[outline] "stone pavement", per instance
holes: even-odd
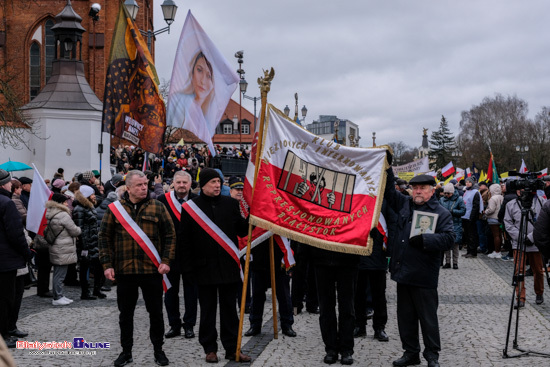
[[[511,280],[513,263],[489,258],[480,254],[477,259],[459,259],[459,270],[442,269],[440,273],[439,290],[439,317],[442,346],[440,360],[441,366],[522,366],[550,366],[550,359],[530,355],[519,358],[503,358],[512,292]],[[96,355],[49,355],[30,355],[29,350],[12,350],[18,366],[111,366],[121,350],[119,345],[118,314],[115,287],[104,300],[84,301],[79,300],[79,288],[66,286],[66,296],[76,301],[71,306],[55,307],[51,305],[51,300],[36,297],[36,287],[25,292],[18,328],[30,332],[27,341],[72,341],[76,337],[82,337],[89,342],[111,342],[111,349],[91,351]],[[263,333],[257,337],[243,338],[243,351],[253,356],[252,366],[323,366],[324,349],[319,328],[318,315],[304,313],[295,317],[294,329],[299,335],[295,338],[289,338],[281,334],[277,340],[273,340],[271,310],[271,296],[266,302]],[[402,355],[396,321],[396,289],[394,281],[388,280],[387,294],[389,319],[386,330],[390,338],[390,342],[383,343],[372,339],[373,332],[369,323],[367,337],[356,339],[354,359],[357,366],[391,366],[391,362]],[[543,305],[535,305],[532,276],[526,280],[527,304],[520,312],[518,347],[550,353],[550,296]],[[196,339],[177,338],[166,340],[164,349],[173,366],[206,366],[203,350]],[[141,297],[136,310],[133,353],[134,363],[128,366],[154,366],[152,347],[148,336],[149,320]],[[517,351],[512,348],[513,332],[512,327],[508,355],[517,355]],[[220,365],[232,366],[238,364],[221,359]],[[244,332],[249,328],[248,318],[244,323]],[[225,354],[220,346],[219,358]],[[194,328],[198,335],[198,325]]]

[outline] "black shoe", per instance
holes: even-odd
[[[196,337],[195,336],[195,334],[193,330],[193,327],[184,327],[184,337],[188,339]]]
[[[523,308],[525,307],[525,303],[524,301],[520,301],[514,305],[514,309]]]
[[[370,309],[368,309],[367,312],[367,319],[372,319],[372,318],[374,314],[374,310]]]
[[[160,366],[167,366],[169,363],[169,361],[165,354],[162,350],[158,351],[155,351],[154,354],[154,359],[156,364]]]
[[[98,298],[88,293],[83,293],[80,298],[82,300],[95,300]]]
[[[453,267],[453,269],[456,269],[454,270],[458,269],[458,265],[456,264],[454,264]]]
[[[107,292],[111,291],[111,287],[107,286],[102,286],[100,290],[103,292]]]
[[[447,264],[443,265],[442,269],[443,267],[443,269],[447,269],[451,268],[451,264],[449,263],[445,263]]]
[[[103,299],[107,297],[106,294],[105,294],[100,291],[94,291],[93,294],[93,296],[95,296],[100,299]]]
[[[341,364],[344,365],[352,365],[354,361],[352,355],[348,353],[343,353],[341,357]]]
[[[399,359],[392,362],[393,366],[405,366],[418,365],[421,363],[420,359],[418,355],[410,354],[405,354]]]
[[[389,338],[385,331],[382,329],[375,331],[374,335],[374,339],[377,339],[378,341],[385,342],[389,341]]]
[[[319,314],[320,312],[319,307],[314,307],[316,308],[308,308],[305,310],[309,313],[315,314]]]
[[[327,352],[327,353],[324,358],[323,362],[326,364],[333,364],[337,362],[338,358],[338,353],[331,351],[332,352]]]
[[[533,272],[531,268],[528,268],[525,273],[525,276],[533,276]]]
[[[16,329],[15,330],[9,331],[9,335],[12,336],[20,338],[24,338],[24,337],[28,336],[28,333],[20,331],[21,330]]]
[[[53,298],[53,293],[50,291],[49,291],[45,293],[38,294],[39,297],[46,298]]]
[[[133,362],[132,353],[130,352],[121,352],[119,356],[114,362],[114,366],[116,367],[120,367],[124,366],[129,363]]]
[[[363,327],[358,326],[354,328],[354,330],[353,334],[354,338],[361,337],[367,336],[366,335],[366,326],[361,326]]]
[[[253,336],[257,335],[261,333],[261,328],[257,327],[250,327],[250,328],[245,334],[245,336]]]
[[[544,298],[542,294],[538,295],[536,295],[536,304],[539,305],[543,303],[544,302]],[[16,336],[18,336],[17,334]]]
[[[181,335],[181,327],[172,327],[165,335],[166,338],[173,338]]]
[[[13,336],[9,336],[4,340],[8,348],[14,349],[16,348],[18,339],[17,338]]]
[[[291,326],[286,327],[282,328],[282,333],[287,336],[290,337],[296,337],[297,335],[297,333],[293,330]]]
[[[428,360],[428,367],[440,367],[440,363],[439,365],[438,360]]]

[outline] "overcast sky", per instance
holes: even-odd
[[[170,33],[158,35],[156,46],[156,64],[160,79],[170,80],[176,49],[186,15],[189,9],[228,61],[237,67],[236,51],[244,50],[244,67],[249,85],[247,96],[260,96],[256,81],[264,69],[274,67],[276,75],[267,100],[281,110],[288,104],[294,114],[294,93],[298,92],[300,110],[305,103],[308,110],[306,124],[318,119],[319,115],[336,115],[342,119],[348,119],[360,125],[361,146],[371,146],[372,132],[376,132],[377,145],[401,140],[410,146],[420,146],[423,127],[429,128],[429,135],[439,127],[441,115],[445,115],[454,134],[459,132],[460,112],[480,103],[485,96],[493,97],[495,93],[518,96],[528,103],[531,118],[545,106],[550,106],[550,0],[483,0],[445,1],[439,0],[349,1],[279,0],[275,1],[177,0],[178,12]],[[155,17],[156,30],[166,26],[160,8],[161,0],[156,0]],[[243,106],[253,113],[253,101],[244,100]],[[239,102],[237,90],[232,98]]]

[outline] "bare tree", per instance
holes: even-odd
[[[392,163],[395,165],[400,165],[411,162],[414,159],[415,153],[414,149],[405,144],[402,140],[398,142],[391,142],[387,144],[392,148],[394,158]]]
[[[519,158],[513,147],[528,144],[529,136],[528,129],[530,122],[527,116],[528,110],[528,104],[516,96],[504,96],[497,93],[494,98],[485,97],[479,105],[474,105],[470,110],[461,112],[460,126],[461,130],[457,140],[458,146],[463,149],[463,155],[461,162],[469,165],[475,162],[477,167],[481,169],[488,165],[491,150],[495,158],[498,172],[506,171],[515,167]]]

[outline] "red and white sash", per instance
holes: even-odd
[[[157,250],[149,238],[130,216],[119,201],[115,201],[108,206],[124,228],[130,235],[140,246],[157,268],[160,267],[161,259]],[[165,273],[163,275],[163,287],[165,292],[172,287]]]
[[[177,199],[174,191],[171,191],[167,193],[166,192],[165,197],[172,211],[178,220],[179,222],[181,219],[181,214],[182,206]]]
[[[181,206],[199,225],[203,229],[234,259],[239,268],[241,279],[244,279],[241,265],[239,257],[239,251],[237,247],[233,242],[193,201],[187,201]]]
[[[274,241],[279,247],[283,253],[283,257],[282,261],[286,269],[287,270],[296,264],[296,262],[288,238],[276,235],[259,227],[255,227],[252,232],[251,239],[251,250],[259,244],[268,239],[272,236],[274,236]],[[242,248],[240,251],[239,256],[242,257],[245,255],[247,250],[246,245],[247,241],[247,237],[239,238],[243,244]]]

